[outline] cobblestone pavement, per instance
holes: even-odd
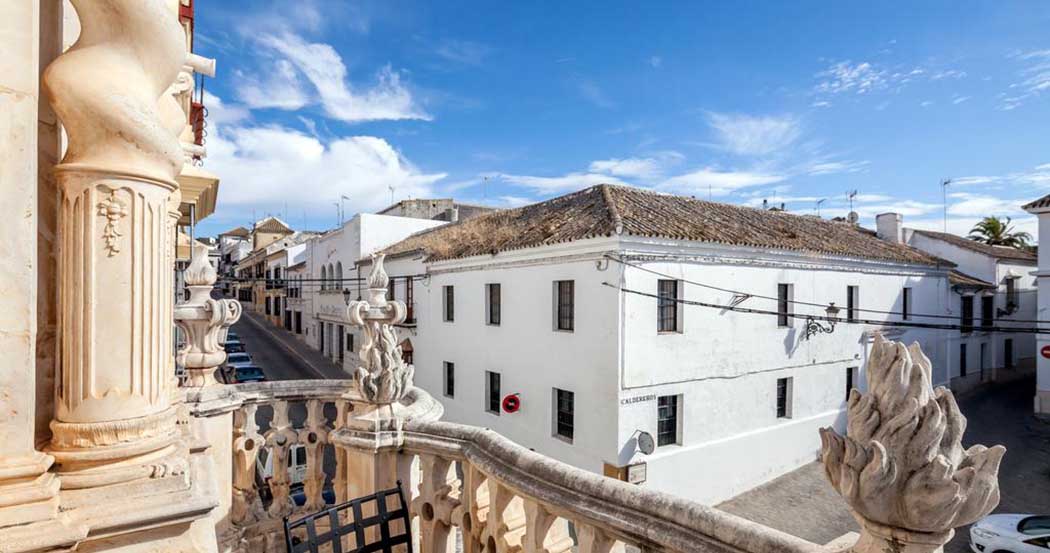
[[[1000,471],[1001,502],[995,513],[1027,513],[1050,514],[1050,424],[1032,416],[1032,402],[1035,386],[1034,379],[1028,379],[986,387],[959,398],[960,408],[969,421],[964,438],[964,446],[980,443],[986,445],[1002,444],[1008,449]],[[858,531],[858,526],[846,510],[846,505],[825,480],[822,464],[814,462],[723,503],[718,507],[729,512],[793,534],[817,543],[826,543],[847,532]],[[960,528],[955,537],[945,548],[946,553],[968,553],[968,528]]]

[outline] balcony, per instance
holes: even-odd
[[[209,417],[232,411],[233,481],[230,490],[230,526],[219,530],[220,547],[240,551],[284,551],[282,517],[313,513],[323,508],[326,480],[331,484],[337,504],[364,490],[361,475],[387,482],[402,479],[409,500],[417,551],[453,551],[455,543],[462,543],[463,551],[478,553],[564,553],[576,547],[580,553],[607,553],[631,547],[641,551],[698,552],[818,552],[826,548],[717,510],[584,471],[531,451],[490,430],[440,421],[441,405],[424,392],[413,387],[394,411],[401,415],[375,420],[376,407],[358,395],[351,380],[309,380],[241,384],[223,387],[219,400],[204,400],[201,405],[213,404],[194,416]],[[287,462],[289,450],[302,447],[306,453],[301,506],[294,504]],[[257,476],[256,460],[264,447],[274,461],[272,478],[265,482]],[[367,430],[360,424],[362,420],[386,422]]]

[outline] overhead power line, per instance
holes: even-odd
[[[775,311],[698,301],[664,297],[652,293],[635,290],[604,282],[602,285],[617,289],[623,292],[665,301],[673,301],[680,304],[703,307],[735,312],[776,316],[786,316],[793,319],[825,321],[837,324],[857,324],[879,326],[949,330],[984,331],[994,332],[1050,334],[1050,328],[1045,329],[1020,327],[1009,327],[965,326],[957,324],[927,323],[904,321],[885,321],[866,319],[845,319],[823,315],[811,315],[792,313],[784,313]]]
[[[627,266],[665,278],[677,280],[700,287],[732,294],[738,297],[755,298],[774,301],[786,301],[779,298],[716,286],[686,279],[654,270],[625,260],[616,256],[605,253],[605,257]],[[959,320],[959,315],[953,315],[907,312],[907,316],[924,318],[954,320]],[[855,311],[877,314],[903,316],[904,312],[879,310],[859,307],[854,307]],[[817,307],[823,309],[827,307],[828,303],[820,303],[789,299],[785,300],[790,304]],[[1011,319],[1007,322],[1015,323],[1038,324],[1045,324],[1050,325],[1050,320],[1039,320]]]

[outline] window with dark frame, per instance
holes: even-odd
[[[395,296],[396,278],[390,278],[388,284],[387,292],[386,296],[388,301],[392,301],[395,300]]]
[[[266,296],[265,301],[265,314],[270,316],[271,312],[271,298]]]
[[[413,279],[410,277],[406,277],[405,282],[405,294],[406,316],[405,323],[411,324],[415,323],[414,312],[414,292]]]
[[[487,324],[497,326],[501,325],[501,287],[499,283],[490,283],[486,285],[487,305]]]
[[[792,284],[778,283],[777,312],[778,327],[787,327],[791,326],[791,300]]]
[[[776,414],[777,418],[790,418],[790,408],[789,404],[790,398],[790,378],[777,378],[776,401]]]
[[[450,285],[443,287],[443,321],[450,322],[454,321],[454,287]]]
[[[986,295],[981,297],[981,326],[982,330],[992,329],[994,322],[994,296]]]
[[[354,333],[347,333],[346,336],[347,351],[354,352]]]
[[[1006,285],[1006,301],[1008,310],[1011,309],[1016,309],[1019,305],[1018,293],[1016,284],[1018,279],[1014,278],[1007,278],[1005,283]]]
[[[455,367],[454,363],[445,361],[443,362],[444,372],[444,379],[443,386],[445,397],[454,398],[455,392]]]
[[[967,375],[968,366],[967,365],[967,344],[963,343],[964,344],[960,344],[959,357],[959,361],[960,377],[963,377]]]
[[[556,329],[563,331],[574,331],[574,281],[570,280],[556,281],[557,300],[556,303]]]
[[[974,300],[973,296],[963,296],[960,298],[961,302],[961,332],[970,332],[973,330],[974,322]]]
[[[658,332],[678,332],[678,280],[664,280],[660,279],[658,283]]]
[[[904,287],[902,293],[902,320],[909,320],[911,317],[911,311],[912,287]]]
[[[486,381],[487,411],[494,414],[499,415],[501,410],[501,398],[500,383],[501,377],[499,373],[490,371],[486,371]]]
[[[658,409],[657,428],[657,446],[674,445],[680,443],[678,430],[679,400],[679,395],[673,395],[669,396],[659,396],[657,402]]]
[[[573,440],[574,432],[574,392],[563,390],[555,388],[555,431],[557,435],[571,441]]]
[[[857,314],[859,307],[859,286],[851,285],[847,287],[847,321],[854,322],[857,320]]]

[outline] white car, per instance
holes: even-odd
[[[970,548],[976,553],[1050,553],[1050,515],[995,514],[981,519],[970,528]]]
[[[251,356],[245,352],[240,352],[228,354],[226,365],[228,367],[236,368],[240,366],[245,366],[252,365],[253,363]]]

